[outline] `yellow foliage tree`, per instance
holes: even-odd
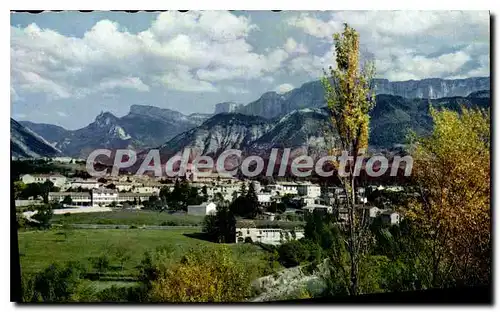
[[[417,138],[413,154],[414,160],[413,177],[419,187],[420,199],[411,203],[407,216],[417,224],[426,243],[426,250],[420,254],[430,262],[430,284],[435,287],[450,285],[488,283],[491,263],[490,162],[490,119],[488,111],[462,108],[460,113],[445,109],[439,111],[431,108],[430,110],[434,125],[433,133],[427,137]]]
[[[343,34],[338,33],[333,36],[335,43],[336,60],[337,68],[330,67],[322,81],[325,92],[325,99],[332,116],[332,123],[339,136],[339,141],[336,147],[340,147],[342,151],[353,157],[353,161],[346,164],[345,173],[337,173],[345,191],[347,200],[345,208],[348,212],[348,219],[346,224],[347,240],[347,250],[349,255],[350,269],[350,277],[349,294],[354,295],[358,294],[359,264],[368,242],[368,218],[365,210],[355,209],[355,193],[357,178],[354,173],[356,161],[362,152],[368,145],[369,123],[369,113],[375,105],[375,95],[373,91],[373,79],[375,71],[373,63],[367,61],[364,66],[360,66],[359,51],[359,34],[352,28],[345,23]],[[332,154],[338,154],[337,150],[333,149]]]
[[[219,247],[205,247],[197,250],[193,250],[183,257],[182,262],[159,268],[156,279],[151,282],[150,299],[155,302],[241,302],[250,295],[250,283],[249,276],[243,266],[235,261],[230,250],[225,246]]]

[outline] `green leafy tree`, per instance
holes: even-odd
[[[122,245],[120,245],[114,248],[116,249],[114,250],[116,259],[119,261],[121,269],[123,272],[124,265],[131,257],[130,250],[126,247]]]
[[[96,257],[91,258],[89,259],[94,269],[98,272],[99,276],[103,273],[109,268],[110,264],[109,258],[104,253],[103,255]]]
[[[227,205],[223,205],[218,207],[215,215],[208,215],[204,218],[203,227],[203,232],[207,234],[209,238],[213,241],[223,243],[234,243],[236,234],[236,220],[234,215]]]
[[[64,266],[57,264],[53,264],[31,278],[24,277],[22,288],[24,302],[68,302],[72,301],[72,296],[80,283],[80,280],[83,270],[78,263],[71,262]]]
[[[165,186],[160,189],[159,196],[161,199],[165,199],[165,200],[169,198],[171,194],[170,189],[170,188],[171,187]]]
[[[248,208],[247,216],[248,215],[253,218],[255,218],[258,213],[259,209],[258,197],[257,196],[255,188],[255,183],[251,182],[248,189],[246,196]]]
[[[368,241],[367,218],[363,210],[355,209],[355,204],[357,181],[354,171],[355,163],[360,154],[368,145],[369,121],[369,113],[375,105],[375,98],[373,88],[374,67],[372,63],[366,63],[364,67],[360,68],[359,45],[359,34],[345,23],[343,32],[334,35],[337,68],[330,67],[322,80],[325,91],[325,99],[332,116],[332,122],[339,135],[339,144],[342,151],[353,157],[353,161],[346,164],[345,172],[337,171],[340,180],[347,195],[346,205],[348,217],[346,223],[347,243],[350,265],[350,280],[349,293],[355,295],[359,293],[358,281],[359,277],[359,262],[366,250]],[[337,154],[335,148],[332,153]]]
[[[53,205],[51,204],[45,204],[37,207],[37,212],[31,218],[39,222],[37,224],[41,229],[46,229],[50,228],[51,224],[51,220],[53,216]]]
[[[14,193],[15,199],[20,199],[23,193],[27,187],[27,185],[21,181],[15,181],[14,184]]]
[[[308,247],[304,245],[300,242],[296,240],[291,240],[291,241],[281,244],[278,249],[279,257],[279,261],[283,266],[287,267],[292,267],[297,266],[309,259],[309,251]]]

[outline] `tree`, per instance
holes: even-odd
[[[300,242],[296,240],[291,240],[291,241],[281,244],[278,249],[279,257],[279,261],[283,266],[287,267],[292,267],[300,265],[302,262],[306,261],[309,257],[309,251],[308,247],[304,245]]]
[[[236,234],[236,220],[234,215],[227,205],[222,205],[217,207],[216,215],[208,215],[204,218],[203,227],[203,232],[207,234],[209,238],[213,241],[221,243],[234,243]]]
[[[214,202],[217,206],[218,207],[224,205],[225,205],[225,201],[223,196],[222,193],[218,192],[214,195]]]
[[[109,268],[109,263],[110,265],[109,258],[105,255],[103,253],[103,255],[96,257],[91,258],[89,259],[92,264],[93,268],[96,269],[99,275],[104,272]]]
[[[267,211],[271,213],[276,213],[277,211],[277,206],[278,206],[277,202],[273,201],[267,208]]]
[[[284,213],[286,210],[286,205],[283,203],[281,202],[277,204],[276,209],[278,213]]]
[[[149,274],[152,279],[149,295],[150,300],[154,302],[242,302],[250,293],[250,278],[248,272],[243,265],[234,259],[230,249],[226,246],[218,246],[214,247],[203,247],[197,250],[192,250],[183,257],[181,262],[164,266],[155,266],[155,269]]]
[[[123,269],[125,262],[129,260],[131,258],[130,251],[129,249],[124,246],[120,245],[115,248],[115,255],[119,262],[120,262],[121,269],[123,272]]]
[[[251,182],[248,189],[246,196],[248,208],[248,215],[253,218],[255,218],[259,210],[259,206],[258,199],[255,188],[255,183]]]
[[[14,184],[14,193],[15,199],[19,199],[27,187],[27,185],[21,181],[15,181]]]
[[[203,201],[207,201],[208,199],[208,195],[207,186],[205,185],[203,185],[201,192],[202,192],[203,200]]]
[[[429,108],[434,124],[433,132],[427,137],[415,137],[416,147],[413,152],[414,165],[413,170],[413,178],[418,187],[420,198],[412,202],[406,216],[418,225],[419,234],[426,240],[425,249],[419,254],[430,261],[430,278],[432,286],[439,287],[448,284],[458,284],[475,285],[490,282],[491,266],[491,228],[490,195],[490,119],[488,111],[462,108],[460,112],[451,111],[446,109],[438,110]]]
[[[71,301],[73,295],[80,282],[80,277],[83,271],[81,267],[78,263],[71,262],[64,266],[57,264],[53,264],[31,278],[24,276],[22,288],[24,302],[37,302],[41,301],[46,302],[66,302]]]
[[[62,203],[63,204],[68,205],[72,205],[73,202],[71,197],[70,195],[66,195],[63,200]]]
[[[358,294],[359,262],[366,248],[367,236],[367,217],[365,211],[354,209],[355,199],[355,192],[357,180],[353,170],[358,156],[368,145],[369,121],[369,114],[375,103],[373,88],[374,67],[372,63],[367,63],[361,69],[359,55],[359,34],[345,23],[343,34],[338,33],[333,35],[335,46],[337,68],[330,66],[329,71],[322,80],[325,91],[325,98],[332,117],[332,123],[339,135],[340,149],[354,158],[352,162],[347,163],[344,175],[339,169],[337,173],[347,196],[346,206],[348,213],[348,221],[346,222],[347,244],[350,266],[350,279],[349,294],[354,295]],[[331,152],[336,153],[335,149]]]
[[[37,221],[38,221],[38,226],[43,229],[47,229],[50,228],[51,222],[51,220],[53,216],[53,208],[52,204],[45,204],[37,207],[37,212],[31,218]]]

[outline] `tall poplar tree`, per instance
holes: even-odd
[[[350,274],[349,294],[354,295],[358,294],[359,264],[367,244],[368,228],[367,230],[368,217],[364,210],[355,209],[356,199],[356,188],[357,178],[354,174],[355,165],[359,152],[367,148],[368,144],[369,124],[369,113],[375,105],[375,96],[372,83],[375,71],[373,63],[368,62],[361,66],[360,62],[359,35],[356,31],[345,23],[343,33],[337,33],[333,35],[336,55],[336,68],[330,66],[322,81],[325,91],[325,99],[331,114],[331,122],[340,136],[336,146],[353,157],[353,161],[346,163],[345,174],[337,170],[337,172],[345,192],[347,200],[345,206],[348,216],[345,228],[347,235],[347,249],[349,256]],[[331,150],[332,154],[338,154],[338,150]]]

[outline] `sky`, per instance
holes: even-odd
[[[11,13],[11,114],[14,119],[54,124],[70,129],[78,129],[92,122],[101,111],[108,111],[118,116],[126,115],[133,104],[149,105],[176,110],[186,114],[195,113],[212,113],[216,103],[231,101],[246,104],[257,99],[265,92],[272,91],[283,93],[322,76],[323,69],[335,64],[332,34],[341,31],[345,21],[360,33],[360,47],[362,58],[374,60],[378,77],[396,81],[437,77],[448,79],[489,76],[490,20],[488,11],[283,11],[278,13],[267,11],[179,11],[130,13],[122,12],[65,12],[23,13]]]

